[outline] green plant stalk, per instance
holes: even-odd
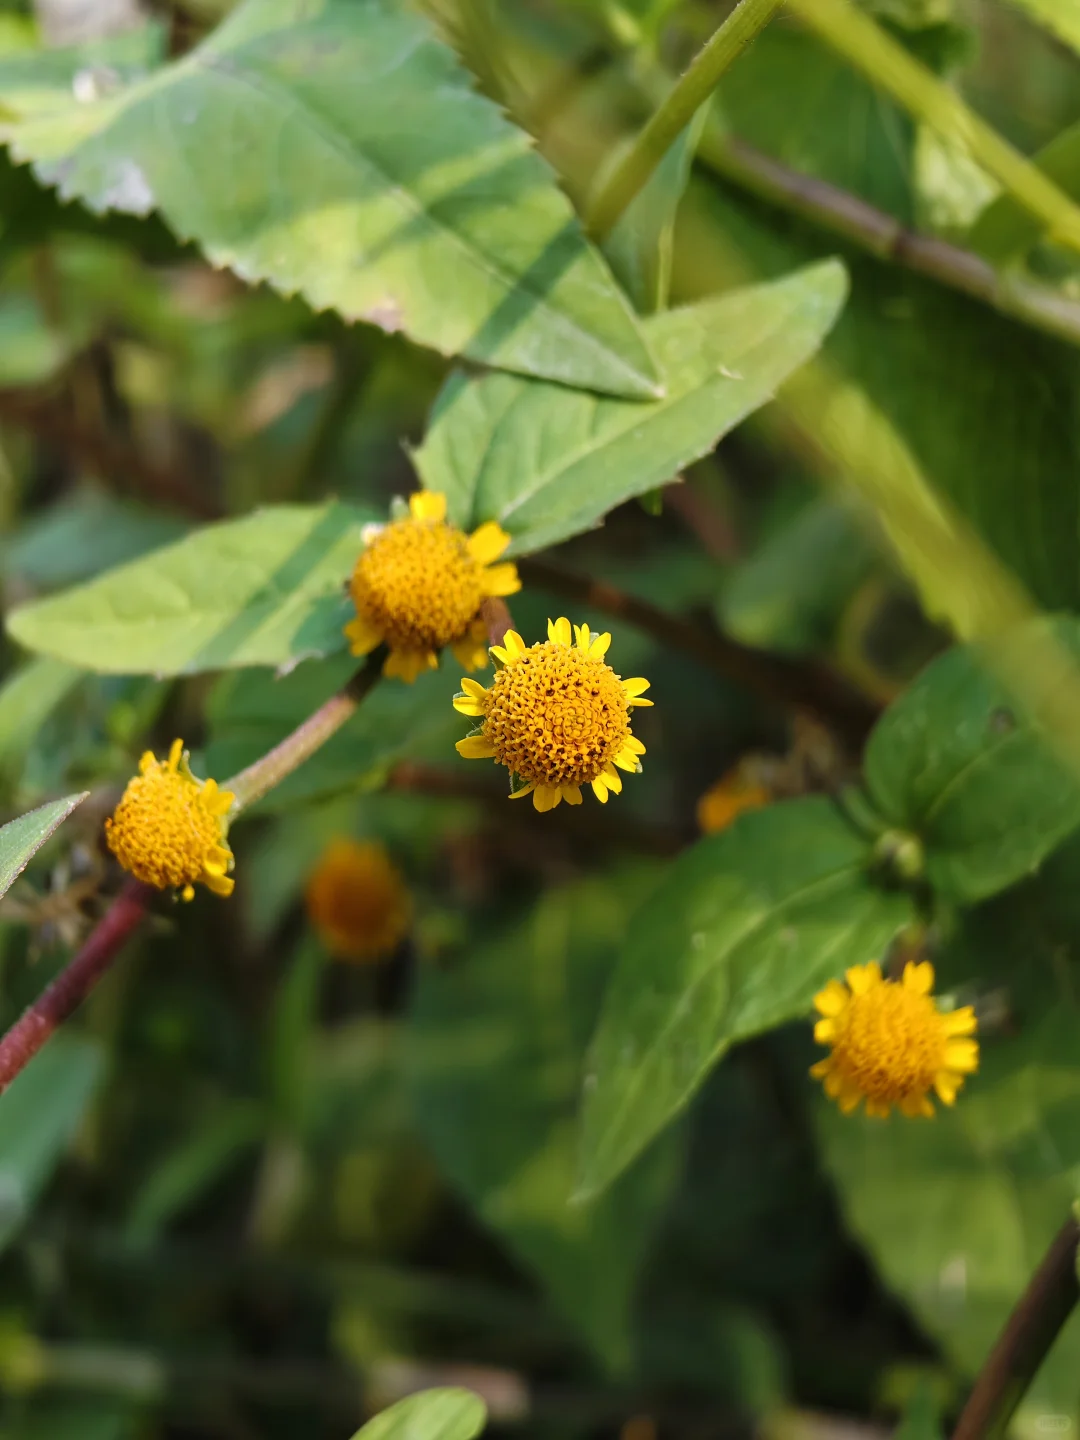
[[[280,743],[246,768],[221,784],[221,789],[233,792],[235,798],[229,813],[230,821],[278,785],[324,745],[353,715],[379,679],[386,653],[385,647],[381,646],[368,656],[364,664],[342,689],[336,693]]]
[[[603,240],[649,179],[673,143],[710,96],[722,75],[782,6],[783,0],[743,0],[714,34],[641,131],[631,147],[604,182],[590,208],[587,225],[594,239]]]
[[[960,146],[1022,206],[1042,221],[1052,238],[1080,253],[1080,210],[1066,194],[966,105],[958,95],[890,37],[877,23],[846,0],[788,0],[793,11],[831,47],[846,58],[873,83],[890,94],[915,119],[928,125],[946,140]]]

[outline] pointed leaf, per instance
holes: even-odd
[[[453,518],[466,529],[485,520],[497,519],[513,536],[512,554],[523,554],[565,539],[592,526],[617,504],[673,480],[684,466],[712,450],[722,436],[771,398],[779,384],[813,354],[837,317],[846,293],[846,272],[838,262],[824,262],[769,284],[740,290],[694,306],[657,315],[644,324],[659,365],[666,392],[663,400],[633,404],[568,391],[562,387],[497,375],[471,380],[460,372],[451,377],[436,406],[429,433],[414,459],[426,487],[447,493]]]
[[[203,527],[183,539],[111,571],[82,586],[19,608],[8,617],[8,632],[24,646],[103,673],[171,675],[255,665],[288,666],[307,656],[322,656],[345,648],[342,628],[353,611],[344,587],[362,547],[361,528],[372,516],[353,507],[332,502],[322,506],[277,506],[258,511],[244,518]]]
[[[0,827],[0,896],[4,895],[33,856],[80,803],[87,798],[88,791],[46,804]]]
[[[474,90],[469,75],[419,18],[390,0],[248,0],[195,51],[139,83],[85,104],[73,100],[4,127],[15,159],[32,162],[38,178],[97,211],[113,209],[144,215],[157,208],[181,238],[197,240],[212,262],[357,320],[404,332],[439,351],[611,393],[641,397],[656,393],[654,370],[631,310],[528,136]]]
[[[911,914],[907,898],[875,890],[866,879],[866,845],[827,799],[803,799],[744,816],[728,831],[700,842],[672,864],[664,880],[637,913],[605,1001],[587,1069],[583,1116],[581,1194],[592,1195],[604,1188],[687,1103],[730,1045],[809,1013],[814,992],[848,966],[876,958]]]
[[[422,1391],[398,1402],[376,1416],[357,1432],[352,1440],[471,1440],[483,1430],[487,1417],[486,1407],[479,1395],[464,1389],[447,1387]]]

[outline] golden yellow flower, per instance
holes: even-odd
[[[831,1047],[831,1054],[813,1066],[810,1074],[823,1080],[826,1093],[837,1101],[843,1113],[851,1113],[864,1098],[868,1115],[886,1118],[895,1104],[905,1116],[934,1116],[934,1107],[928,1095],[932,1089],[943,1103],[951,1106],[966,1076],[978,1069],[978,1044],[972,1037],[977,1023],[972,1007],[942,1012],[932,995],[934,971],[928,962],[906,964],[901,981],[884,980],[877,961],[847,970],[846,985],[833,979],[815,998],[815,1006],[822,1017],[815,1026],[814,1039]]]
[[[228,846],[226,817],[235,796],[219,789],[216,780],[199,781],[192,775],[182,740],[174,740],[167,760],[159,762],[149,750],[140,758],[139,775],[130,780],[112,817],[105,821],[106,842],[123,867],[138,879],[159,889],[180,888],[182,900],[192,900],[195,882],[202,882],[217,895],[230,896],[235,884],[228,872],[233,868],[234,857]]]
[[[470,536],[446,522],[446,496],[423,490],[410,497],[408,514],[374,530],[358,560],[349,586],[358,616],[344,628],[353,655],[366,655],[383,643],[391,650],[382,671],[411,683],[426,669],[437,667],[440,650],[449,645],[458,661],[469,671],[484,667],[487,663],[486,628],[480,612],[485,598],[516,594],[521,585],[514,563],[493,564],[510,544],[510,536],[495,522],[484,523]]]
[[[572,627],[566,618],[548,622],[548,640],[527,648],[518,632],[507,631],[502,646],[490,650],[500,665],[489,689],[467,678],[453,704],[459,712],[483,722],[474,733],[456,745],[463,758],[491,758],[512,772],[511,799],[532,794],[535,809],[546,812],[562,802],[581,804],[581,786],[589,783],[599,801],[606,803],[609,792],[622,792],[620,769],[637,774],[646,747],[630,733],[630,710],[653,702],[642,697],[650,682],[640,678],[622,680],[604,660],[611,640],[610,634],[591,635],[588,625]]]
[[[697,820],[701,832],[707,835],[721,832],[726,829],[744,812],[765,807],[772,799],[770,792],[761,784],[748,776],[740,763],[730,770],[699,798],[697,809]]]
[[[392,954],[409,930],[411,905],[404,881],[380,844],[339,837],[330,843],[309,878],[305,894],[308,917],[329,953],[335,958],[366,963]]]

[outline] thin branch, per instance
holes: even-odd
[[[595,239],[606,237],[637,194],[641,191],[673,143],[711,95],[722,75],[774,16],[784,0],[743,0],[713,35],[640,132],[627,153],[604,182],[590,209],[587,226]]]
[[[855,745],[861,745],[877,717],[878,708],[833,671],[816,663],[781,656],[740,644],[717,631],[704,628],[663,611],[605,581],[595,581],[534,558],[517,561],[522,577],[551,593],[621,619],[700,661],[727,679],[750,690],[771,703],[809,710]]]
[[[762,199],[845,238],[876,258],[895,263],[976,299],[1009,316],[1074,344],[1080,344],[1080,303],[1054,288],[1016,275],[999,272],[981,256],[937,238],[911,231],[890,215],[830,183],[791,169],[715,126],[709,126],[699,143],[698,156],[702,163],[717,174]]]
[[[1009,1421],[1030,1386],[1048,1352],[1080,1298],[1077,1276],[1077,1251],[1080,1240],[1080,1226],[1071,1214],[1055,1237],[981,1370],[954,1430],[952,1440],[994,1440],[1004,1434]]]
[[[59,1026],[70,1017],[100,980],[124,945],[143,920],[155,891],[137,881],[129,880],[76,956],[0,1040],[0,1094],[38,1052]]]
[[[363,665],[343,687],[280,743],[245,769],[221,784],[221,788],[235,794],[230,819],[272,790],[324,745],[354,714],[380,678],[386,649],[381,646],[368,656]]]

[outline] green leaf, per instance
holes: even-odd
[[[164,58],[167,41],[166,27],[159,24],[148,24],[117,35],[75,46],[52,48],[25,48],[0,55],[0,119],[21,118],[66,108],[74,102],[84,103],[129,82],[140,80]]]
[[[0,772],[9,774],[17,770],[47,718],[77,685],[83,673],[64,662],[46,657],[32,660],[10,675],[0,687]]]
[[[634,916],[620,962],[607,993],[585,1080],[580,1193],[588,1197],[601,1191],[690,1100],[713,1067],[733,1044],[809,1013],[814,992],[848,966],[877,957],[911,915],[907,898],[874,890],[865,876],[866,847],[828,800],[804,798],[743,816],[730,830],[699,843],[675,860],[661,885]]]
[[[82,792],[41,806],[0,827],[0,896],[4,895],[35,854],[82,801],[86,799],[89,792]]]
[[[707,107],[703,107],[671,146],[647,183],[627,208],[604,243],[604,250],[614,272],[641,313],[647,314],[666,308],[670,292],[676,212],[689,180],[694,157],[707,115]]]
[[[405,758],[435,758],[449,766],[460,763],[452,747],[461,734],[461,720],[452,707],[453,696],[460,689],[460,668],[451,659],[440,670],[425,672],[411,687],[397,682],[378,685],[348,723],[309,760],[259,803],[260,813],[285,809],[312,799],[379,786],[392,763]],[[315,665],[304,665],[280,680],[263,670],[225,677],[213,692],[207,709],[211,739],[205,757],[205,771],[221,781],[242,769],[279,742],[337,690],[356,669],[357,662],[346,656]]]
[[[845,272],[838,262],[826,262],[767,285],[753,287],[651,318],[644,326],[665,383],[665,399],[643,405],[598,398],[551,385],[495,375],[472,380],[460,372],[453,374],[436,405],[428,435],[414,459],[425,486],[447,493],[452,518],[466,529],[489,518],[500,521],[513,537],[511,554],[523,554],[556,543],[596,524],[614,506],[672,480],[684,466],[711,451],[723,435],[772,397],[777,386],[812,355],[835,320],[846,294]]]
[[[869,740],[865,757],[866,784],[877,809],[894,825],[918,836],[925,850],[927,878],[944,897],[965,904],[990,895],[1030,873],[1080,822],[1080,784],[1049,745],[1046,733],[1023,708],[1012,691],[994,677],[992,667],[1000,652],[1000,640],[993,648],[959,647],[934,661],[880,719]],[[1063,667],[1080,659],[1080,623],[1072,619],[1035,624],[1059,643]],[[1055,690],[1053,677],[1046,678],[1048,692]]]
[[[469,1390],[448,1387],[423,1391],[401,1400],[376,1416],[357,1432],[352,1440],[471,1440],[483,1430],[487,1417],[486,1406],[478,1395]]]
[[[98,1043],[64,1034],[54,1037],[14,1080],[0,1098],[0,1249],[6,1247],[24,1222],[86,1112],[104,1072],[104,1057]]]
[[[423,966],[413,1016],[410,1057],[418,1118],[441,1165],[475,1210],[539,1276],[555,1305],[611,1369],[625,1368],[631,1356],[631,1307],[640,1265],[660,1208],[674,1180],[677,1156],[668,1145],[657,1149],[592,1207],[571,1206],[577,1145],[574,1113],[586,1044],[628,915],[626,898],[652,877],[627,873],[546,894],[524,924],[477,950],[452,970]]]
[[[180,237],[197,241],[213,263],[306,298],[316,309],[334,308],[349,320],[363,319],[449,354],[615,394],[643,397],[656,393],[654,369],[632,313],[529,137],[473,89],[470,76],[419,19],[390,0],[247,0],[198,49],[143,81],[88,105],[72,102],[5,128],[14,157],[32,162],[38,178],[99,212],[114,209],[144,215],[157,208]],[[407,123],[387,125],[388,115],[407,118]]]
[[[323,506],[272,506],[240,519],[206,526],[174,544],[112,570],[85,585],[22,607],[8,616],[8,632],[24,646],[103,673],[171,675],[248,666],[288,666],[306,657],[327,655],[345,647],[342,628],[353,611],[344,587],[362,547],[361,527],[371,516],[351,506],[331,502]]]

